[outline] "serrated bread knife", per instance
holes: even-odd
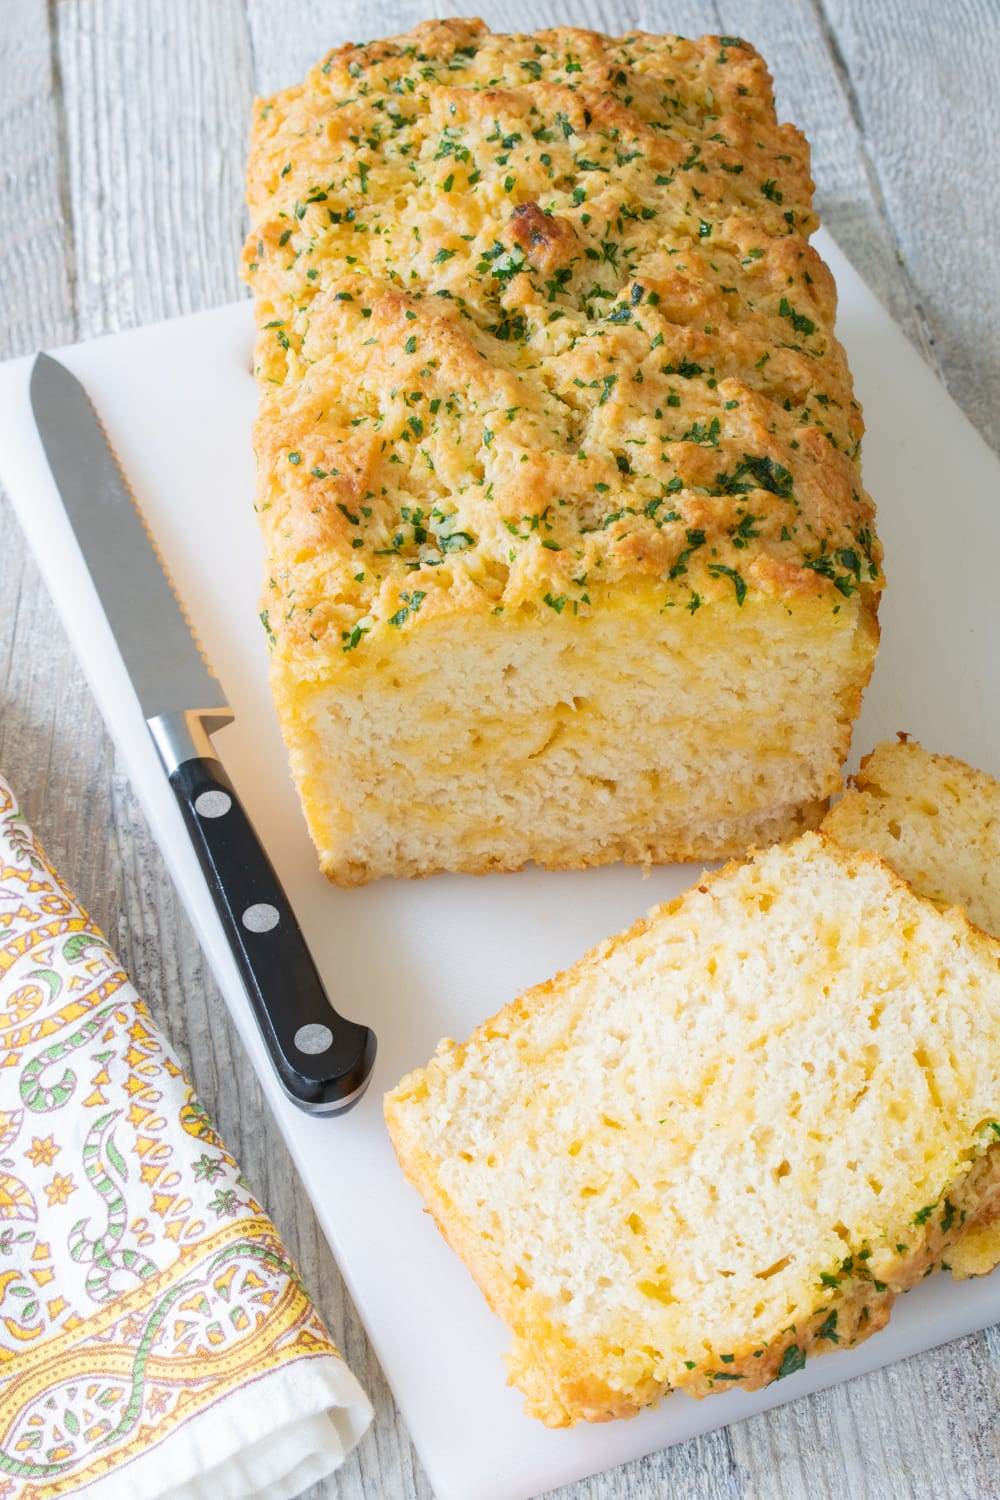
[[[80,382],[59,361],[40,353],[31,373],[30,396],[34,418],[61,499],[120,651],[197,855],[280,1082],[291,1099],[310,1113],[333,1113],[347,1109],[362,1095],[375,1061],[376,1037],[368,1027],[341,1018],[332,1007],[289,902],[231,782],[212,747],[211,734],[233,719],[221,688],[202,655],[92,403]]]

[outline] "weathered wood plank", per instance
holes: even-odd
[[[55,94],[46,0],[1,0],[0,21],[3,49],[4,88],[0,98],[0,160],[4,175],[0,197],[0,244],[3,248],[0,275],[0,335],[3,357],[72,338],[74,328],[69,255],[71,228],[65,210],[59,166],[59,115]]]
[[[266,0],[247,0],[247,11],[252,41],[256,91],[263,95],[297,82],[330,47],[350,41],[358,42],[406,31],[423,19],[439,12],[426,0],[384,0],[377,5],[366,4],[363,0],[343,0],[334,7],[322,0],[299,0],[295,7],[295,24],[290,26],[288,13]]]
[[[92,784],[105,781],[110,762],[100,720],[5,498],[0,513],[4,544],[0,551],[0,764],[56,860],[65,868],[81,871],[80,898],[90,901],[102,886],[115,886],[103,815],[107,803],[87,796]],[[72,293],[71,234],[60,172],[60,124],[54,82],[50,32],[45,0],[4,0],[0,13],[2,75],[0,79],[0,219],[0,358],[73,339],[75,327]]]
[[[883,0],[876,6],[850,0],[826,0],[827,26],[846,81],[852,110],[863,134],[874,180],[881,196],[940,371],[953,394],[994,447],[1000,449],[1000,320],[996,315],[996,296],[1000,281],[1000,235],[996,232],[995,207],[1000,200],[1000,105],[996,61],[1000,47],[1000,8],[991,0],[960,0],[945,7],[930,0]],[[992,230],[983,215],[993,208]]]
[[[474,13],[479,16],[495,31],[520,32],[551,26],[573,26],[615,34],[626,31],[636,26],[638,17],[638,0],[549,0],[542,10],[520,0],[486,0],[485,4],[476,5]],[[447,7],[439,8],[440,13],[448,14]]]
[[[581,1482],[549,1493],[545,1500],[747,1500],[751,1493],[731,1451],[727,1429],[721,1429]]]
[[[243,183],[246,133],[253,88],[249,32],[240,0],[160,0],[137,7],[123,0],[58,8],[57,19],[73,212],[81,337],[95,335],[212,305],[242,295],[235,268],[243,231]],[[92,806],[94,837],[115,874],[90,902],[180,1053],[193,1083],[280,1229],[341,1349],[376,1405],[376,1426],[339,1477],[314,1492],[354,1500],[378,1496],[423,1497],[429,1493],[387,1388],[225,1007],[127,779],[106,748]],[[78,879],[71,860],[67,878]]]
[[[236,270],[242,228],[241,199],[248,111],[252,88],[248,35],[241,0],[149,0],[138,6],[122,0],[56,6],[75,246],[80,334],[85,338],[231,300],[242,293]]]
[[[980,1352],[978,1337],[965,1339],[753,1419],[732,1429],[736,1458],[749,1478],[748,1496],[779,1500],[809,1496],[811,1500],[976,1500],[990,1500],[1000,1492],[996,1385]]]

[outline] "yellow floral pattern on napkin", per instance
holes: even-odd
[[[250,1381],[293,1361],[336,1353],[272,1225],[256,1202],[108,944],[46,860],[0,777],[0,1496],[54,1497],[101,1478]]]

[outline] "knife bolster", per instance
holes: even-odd
[[[202,758],[217,759],[209,736],[232,721],[234,715],[225,707],[210,709],[192,709],[172,711],[149,718],[147,723],[159,756],[169,777],[185,761]]]

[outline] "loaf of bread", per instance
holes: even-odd
[[[835,785],[876,648],[880,553],[858,460],[863,421],[835,330],[835,285],[808,239],[816,227],[806,141],[775,118],[770,77],[755,50],[733,37],[606,36],[566,29],[499,37],[474,20],[425,23],[404,37],[334,50],[303,82],[254,107],[245,275],[255,294],[260,411],[255,440],[267,572],[262,612],[280,721],[322,869],[340,883],[432,872],[716,857],[814,825]]]
[[[812,831],[715,874],[486,1021],[463,1046],[446,1040],[429,1066],[409,1075],[386,1099],[386,1119],[401,1165],[514,1337],[509,1369],[534,1414],[552,1426],[629,1415],[673,1388],[698,1396],[733,1388],[751,1390],[799,1370],[812,1355],[851,1346],[885,1324],[894,1298],[943,1263],[963,1274],[990,1270],[1000,1253],[1000,943],[969,923],[961,911],[921,897],[877,855]]]

